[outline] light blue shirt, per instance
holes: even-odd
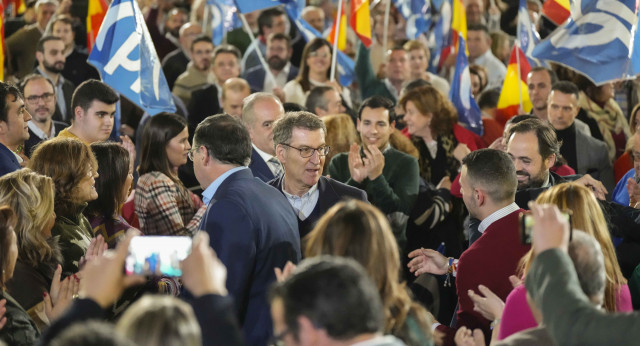
[[[291,205],[301,221],[304,221],[314,210],[319,198],[318,184],[317,183],[308,190],[304,195],[300,196],[293,195],[289,193],[284,190],[284,181],[282,187],[282,191],[290,204]]]
[[[217,191],[220,186],[228,177],[234,173],[244,169],[249,169],[245,166],[240,166],[229,170],[221,175],[216,179],[206,188],[202,194],[203,198],[202,199],[204,204],[208,205]]]

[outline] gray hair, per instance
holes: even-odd
[[[294,128],[299,128],[311,131],[321,129],[326,136],[326,127],[323,121],[315,115],[309,112],[303,111],[296,112],[290,112],[285,114],[285,116],[277,121],[274,126],[273,132],[274,148],[279,144],[287,144],[291,141],[292,133]]]
[[[606,283],[604,258],[601,247],[594,237],[582,231],[574,230],[572,236],[572,240],[569,245],[568,251],[569,255],[572,260],[583,292],[593,301],[602,302]]]
[[[243,122],[249,127],[253,126],[255,121],[255,117],[254,108],[256,104],[261,101],[270,99],[275,101],[282,109],[284,114],[284,109],[281,102],[278,97],[270,93],[264,92],[257,92],[250,95],[243,100],[242,117]]]

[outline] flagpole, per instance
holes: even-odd
[[[518,41],[516,41],[515,46],[515,50],[517,66],[518,82],[518,92],[519,96],[520,110],[523,110],[523,106],[522,85],[520,62],[520,58],[519,53],[520,50]]]
[[[390,12],[391,0],[387,0],[386,4],[384,22],[383,40],[382,44],[384,57],[386,58],[386,53],[388,49],[388,32],[389,20]]]
[[[333,50],[331,67],[330,76],[330,80],[331,82],[335,81],[335,77],[338,49],[338,44],[341,21],[342,13],[343,0],[339,0],[338,6],[338,10],[336,18],[334,37]]]
[[[205,2],[204,15],[203,13],[202,29],[203,31],[207,30],[211,14],[211,12],[209,6],[212,6]],[[213,43],[213,34],[211,38],[212,40]],[[213,32],[214,31],[209,32],[212,34]]]
[[[260,62],[264,69],[268,78],[270,78],[274,84],[274,86],[277,86],[277,83],[268,65],[265,60],[259,47],[259,42],[256,45],[256,52],[260,61]],[[246,31],[250,37],[252,42],[256,42],[256,39],[243,13],[238,13],[239,17],[241,20]]]

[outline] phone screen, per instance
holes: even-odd
[[[522,243],[526,245],[531,244],[531,237],[534,224],[534,220],[531,214],[527,212],[528,213],[520,213],[520,235]],[[571,211],[562,211],[562,213],[567,219],[569,223],[570,235],[570,241],[572,238],[572,232]]]
[[[180,266],[180,262],[186,258],[191,251],[192,241],[191,237],[175,236],[136,236],[131,241],[129,248],[128,255],[125,262],[125,271],[126,275],[164,276],[177,277],[183,275]]]

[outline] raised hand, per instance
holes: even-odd
[[[479,312],[482,316],[491,321],[496,320],[501,318],[504,309],[505,303],[487,287],[483,285],[479,285],[478,289],[484,297],[476,293],[472,290],[468,290],[468,294],[470,298],[474,304],[474,311]]]
[[[360,154],[360,146],[355,143],[353,143],[350,147],[348,158],[349,168],[351,179],[359,183],[361,183],[367,176],[367,171],[362,158]]]
[[[208,233],[201,231],[194,236],[193,241],[192,250],[188,257],[183,260],[180,265],[182,272],[182,279],[185,286],[196,298],[206,294],[227,295],[226,282],[227,272],[226,268],[219,259],[210,245],[210,241]]]

